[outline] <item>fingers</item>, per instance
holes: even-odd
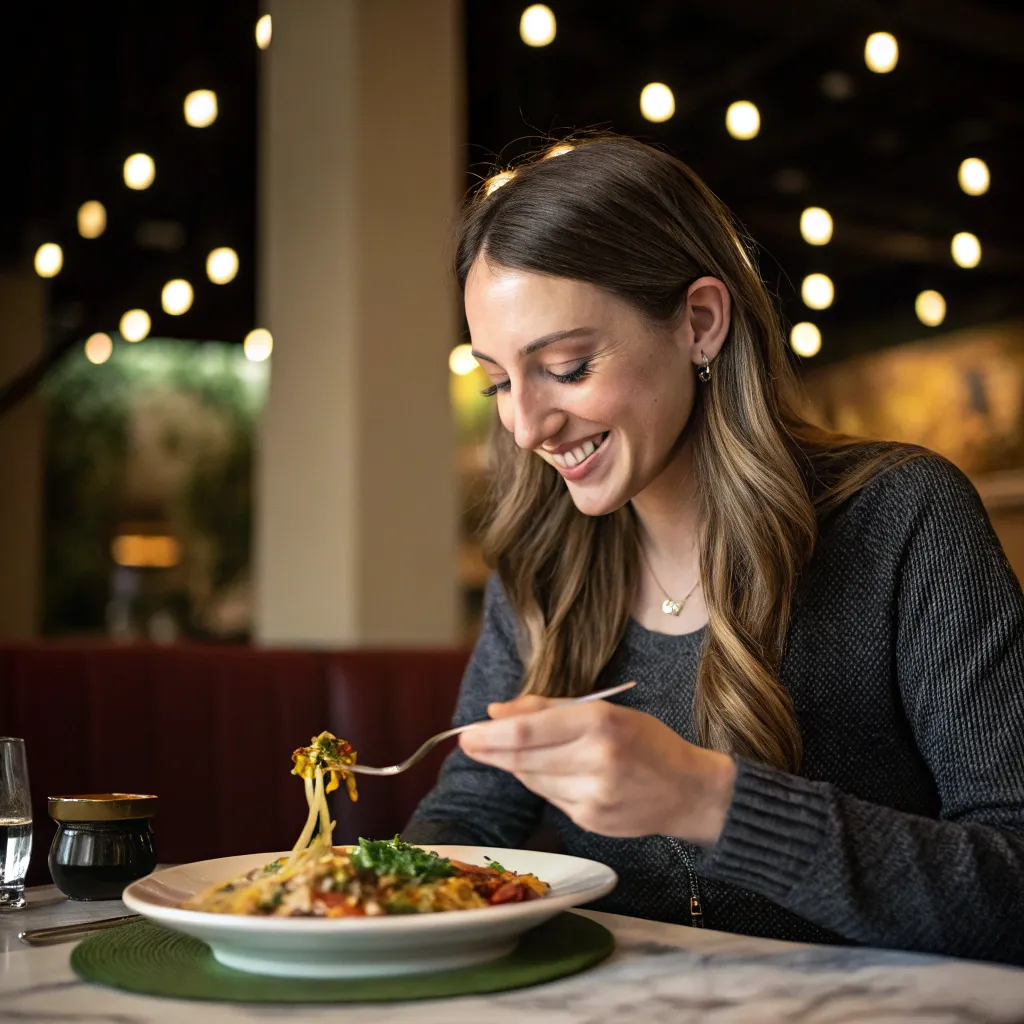
[[[558,703],[555,699],[532,695],[525,695],[510,701],[492,703],[486,708],[491,719],[505,718],[520,714],[526,714],[536,712]]]
[[[578,739],[567,744],[529,748],[518,747],[502,748],[476,747],[471,743],[463,743],[463,751],[475,760],[518,776],[527,772],[535,777],[577,774],[590,760],[585,744]]]
[[[593,728],[594,723],[608,714],[611,707],[604,702],[580,706],[548,701],[541,709],[531,713],[514,714],[479,723],[459,737],[463,748],[470,756],[483,752],[566,745]]]

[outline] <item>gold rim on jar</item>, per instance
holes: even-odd
[[[156,812],[157,796],[149,794],[113,793],[95,794],[73,794],[48,797],[48,809],[50,817],[59,822],[87,822],[141,819],[153,817]]]

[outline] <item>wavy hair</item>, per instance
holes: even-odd
[[[655,324],[674,325],[685,305],[688,286],[705,274],[722,280],[732,297],[731,327],[707,385],[700,387],[689,425],[700,519],[699,560],[708,620],[696,682],[694,717],[701,744],[793,771],[800,765],[802,742],[791,696],[778,678],[798,576],[812,554],[821,516],[847,499],[882,470],[912,457],[911,451],[854,439],[815,427],[802,416],[796,378],[780,320],[754,262],[754,253],[723,204],[684,163],[664,152],[626,137],[602,135],[558,144],[491,178],[466,199],[456,231],[455,273],[463,291],[474,261],[583,281],[620,297]],[[638,583],[638,526],[630,505],[596,518],[579,513],[557,471],[531,452],[518,449],[506,430],[494,433],[493,476],[483,537],[484,555],[498,574],[520,625],[525,693],[568,697],[591,691],[624,635]]]

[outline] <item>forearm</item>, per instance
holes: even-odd
[[[857,943],[1024,964],[1024,835],[989,825],[933,820],[861,801],[840,792],[831,785],[809,781],[740,760],[732,805],[717,844],[702,858],[701,870],[710,876],[754,891],[813,922]]]

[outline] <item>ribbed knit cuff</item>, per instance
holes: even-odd
[[[715,846],[701,857],[699,868],[705,875],[758,893],[777,902],[782,902],[795,885],[804,878],[820,854],[829,829],[831,798],[827,784],[813,782],[737,757],[737,771],[732,802],[721,834]]]

